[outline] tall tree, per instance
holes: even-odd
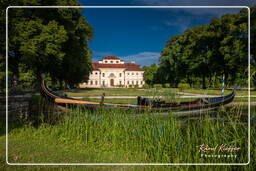
[[[240,82],[246,78],[248,71],[247,72],[248,38],[247,11],[244,8],[239,14],[229,14],[225,15],[220,18],[215,18],[208,24],[191,28],[185,31],[183,34],[175,36],[168,41],[161,53],[160,64],[158,71],[166,73],[161,82],[176,82],[176,86],[178,82],[187,82],[191,85],[194,80],[201,79],[203,88],[207,87],[206,81],[209,87],[213,81],[212,77],[221,77],[224,73],[227,79],[226,83],[234,84],[236,82]]]
[[[251,33],[251,44],[250,48],[251,52],[251,71],[253,86],[256,87],[256,6],[252,6],[254,7],[251,7],[251,19],[250,21],[251,25],[250,29]]]
[[[145,70],[144,75],[144,79],[146,83],[150,85],[154,84],[156,78],[155,77],[158,67],[156,64],[153,64],[149,66],[144,66],[143,69]]]
[[[9,70],[15,75],[19,76],[19,64],[23,64],[28,71],[32,71],[39,78],[42,73],[49,75],[54,81],[64,82],[69,85],[72,86],[87,79],[90,72],[92,70],[91,63],[90,51],[87,44],[92,38],[93,33],[92,29],[81,13],[81,9],[67,8],[56,8],[52,9],[42,8],[44,9],[32,8],[20,9],[10,8],[8,14],[9,55]],[[1,14],[4,13],[6,7],[10,5],[59,5],[63,6],[68,5],[80,5],[76,0],[57,0],[53,1],[49,0],[44,1],[38,0],[29,1],[25,0],[17,1],[19,2],[8,0],[10,1],[4,1],[4,5],[1,9]],[[1,22],[5,19],[2,15]],[[1,55],[4,50],[5,49],[1,49]],[[5,44],[4,43],[1,39],[1,44]]]

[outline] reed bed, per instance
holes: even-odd
[[[227,110],[223,109],[216,114],[214,118],[209,114],[204,114],[201,118],[180,120],[171,113],[166,113],[163,115],[160,113],[153,113],[149,111],[145,111],[142,113],[137,113],[133,111],[124,111],[119,109],[90,111],[79,108],[72,109],[64,112],[63,117],[57,124],[53,125],[44,122],[37,128],[27,124],[15,129],[10,132],[10,145],[16,141],[12,141],[12,137],[27,137],[31,139],[37,139],[39,144],[42,139],[49,139],[54,143],[73,148],[81,147],[86,149],[87,155],[91,153],[93,157],[88,158],[84,161],[79,158],[79,162],[107,162],[146,163],[248,163],[248,126],[247,122],[241,122],[242,109],[238,107]],[[224,145],[227,147],[239,147],[241,150],[233,151],[211,151],[203,152],[199,150],[202,143],[210,147],[214,147]],[[113,156],[109,162],[109,157],[104,157],[104,154],[111,155],[117,155],[118,152],[118,158]],[[255,138],[252,138],[252,145],[255,144]],[[236,155],[236,157],[227,157],[227,155]],[[215,155],[217,156],[206,157],[204,155]],[[70,162],[77,161],[70,157]],[[55,158],[54,162],[62,162]],[[255,128],[251,133],[255,135]]]

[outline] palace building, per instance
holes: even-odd
[[[144,78],[143,80],[144,71],[140,66],[133,61],[129,63],[126,63],[121,59],[115,56],[106,56],[101,60],[95,63],[93,63],[93,70],[89,77],[89,78],[88,82],[81,83],[79,86],[82,88],[87,87],[97,88],[102,87],[132,87],[136,86],[141,87],[144,85]]]

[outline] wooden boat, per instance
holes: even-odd
[[[58,95],[58,94],[52,91],[45,85],[45,81],[42,81],[41,88],[41,95],[51,102],[64,107],[68,107],[83,106],[87,108],[120,108],[127,109],[150,110],[155,110],[166,111],[170,110],[179,111],[187,111],[205,109],[209,108],[210,109],[224,105],[229,103],[232,102],[235,96],[235,89],[231,94],[224,96],[208,98],[200,98],[196,100],[188,102],[181,102],[179,103],[175,102],[171,102],[169,103],[164,101],[156,100],[150,100],[147,98],[145,98],[138,96],[137,100],[137,104],[131,104],[111,103],[95,102],[75,99],[65,96]]]

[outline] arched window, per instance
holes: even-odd
[[[111,77],[115,77],[114,73],[112,73],[108,76]]]

